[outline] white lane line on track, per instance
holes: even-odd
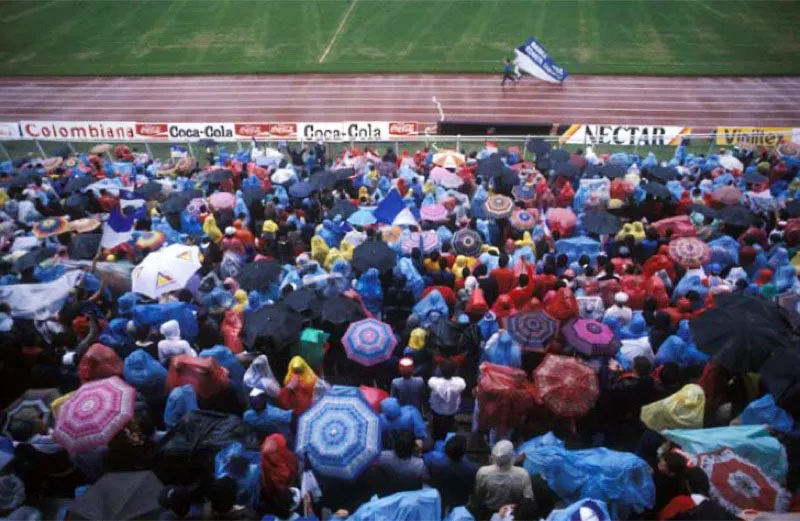
[[[55,0],[50,2],[42,3],[34,6],[2,19],[1,23],[10,23],[35,13],[46,8],[55,3]]]
[[[341,33],[347,21],[357,2],[357,0],[352,0],[348,8],[344,14],[342,19],[338,27],[318,61],[319,64],[323,63],[328,54],[340,33]]]

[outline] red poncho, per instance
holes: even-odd
[[[112,376],[123,377],[123,362],[113,349],[99,343],[94,343],[81,358],[78,369],[79,376],[81,383],[108,378]]]
[[[225,390],[229,384],[228,370],[218,364],[216,359],[209,357],[196,357],[188,355],[180,355],[172,358],[167,378],[167,388],[170,392],[173,388],[188,384],[192,385],[198,397],[207,399]]]
[[[287,446],[286,440],[282,434],[273,434],[265,438],[260,449],[261,479],[264,498],[270,501],[278,497],[280,492],[286,491],[294,484],[298,469],[298,458]]]

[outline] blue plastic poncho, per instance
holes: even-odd
[[[563,509],[556,509],[551,512],[545,521],[579,521],[583,519],[590,519],[593,521],[612,521],[605,502],[592,499],[583,499],[568,506]]]
[[[199,221],[196,217],[190,214],[184,209],[181,213],[181,232],[189,235],[194,237],[203,236],[203,231],[202,226]]]
[[[156,398],[163,395],[166,391],[165,387],[167,374],[167,370],[156,360],[148,353],[142,349],[137,349],[125,358],[123,375],[126,381],[148,398]]]
[[[436,489],[430,488],[416,491],[401,492],[380,498],[376,496],[366,503],[361,505],[346,521],[441,521],[441,497]]]
[[[478,323],[478,327],[481,334],[482,340],[487,340],[493,336],[500,328],[496,315],[490,311],[485,314]]]
[[[243,214],[243,224],[247,227],[250,223],[250,213],[248,208],[243,198],[241,190],[238,190],[235,195],[236,195],[234,210],[234,214],[235,218],[239,219]]]
[[[115,318],[110,321],[108,325],[100,334],[97,341],[113,349],[121,349],[134,343],[134,340],[128,332],[127,325],[130,319],[126,318]]]
[[[583,236],[558,240],[556,243],[556,254],[566,254],[570,263],[578,260],[583,255],[587,255],[593,263],[597,256],[602,253],[602,247],[599,241]]]
[[[268,404],[265,409],[261,411],[257,411],[254,409],[249,409],[244,413],[243,418],[244,423],[261,435],[268,435],[278,431],[288,440],[292,439],[291,427],[292,417],[292,411],[279,408]]]
[[[360,276],[356,284],[355,288],[361,297],[363,303],[370,312],[375,315],[379,315],[381,311],[383,300],[383,293],[379,278],[379,274],[377,268],[370,268]]]
[[[213,358],[223,367],[228,370],[230,382],[237,391],[244,391],[244,385],[243,380],[245,371],[244,367],[240,364],[235,355],[226,347],[222,345],[215,345],[214,347],[201,351],[198,356],[202,357]]]
[[[784,410],[777,405],[772,394],[767,394],[761,398],[750,403],[740,415],[740,420],[743,425],[759,425],[768,424],[775,430],[782,433],[792,433],[796,435],[800,434],[795,420]]]
[[[412,432],[417,440],[426,438],[425,423],[419,410],[412,405],[401,406],[396,398],[386,398],[381,403],[381,412],[380,417],[381,431],[384,433],[392,433],[400,431],[405,431]]]
[[[175,388],[171,391],[168,397],[163,416],[164,424],[169,428],[175,427],[183,416],[190,411],[199,409],[197,398],[194,388],[191,384],[186,384]]]
[[[183,302],[171,302],[162,304],[151,304],[137,305],[134,307],[133,316],[134,322],[138,325],[146,324],[156,329],[169,320],[175,320],[180,324],[181,337],[188,341],[193,341],[199,333],[199,327],[191,305]]]
[[[674,289],[672,296],[672,302],[675,302],[686,295],[690,291],[695,291],[699,296],[702,303],[704,301],[708,293],[708,288],[703,283],[700,276],[698,275],[688,273],[679,280]]]
[[[413,293],[415,300],[420,298],[425,288],[425,284],[424,280],[414,266],[412,260],[406,257],[403,257],[398,260],[394,269],[395,276],[402,275],[406,281],[406,289],[410,290]]]
[[[260,477],[261,473],[259,453],[255,451],[246,451],[241,443],[234,442],[220,450],[214,458],[214,477],[218,479],[228,476],[236,481],[238,494],[235,503],[253,508],[257,508],[260,498]]]
[[[449,316],[449,308],[441,293],[437,290],[433,290],[421,300],[413,307],[412,312],[419,317],[422,327],[428,328],[440,318],[445,318]]]
[[[517,368],[521,367],[521,349],[519,345],[511,336],[507,331],[503,330],[495,334],[487,341],[484,352],[484,360],[493,364],[502,365]]]
[[[683,450],[694,456],[728,447],[735,453],[760,467],[764,472],[783,484],[786,476],[788,467],[785,449],[776,438],[772,437],[763,425],[747,425],[700,429],[669,429],[660,433],[667,439],[681,446]]]
[[[466,507],[462,506],[454,507],[443,521],[476,521],[474,517]]]
[[[711,251],[711,259],[709,263],[713,263],[717,264],[722,268],[739,264],[739,244],[735,239],[726,235],[707,243]]]
[[[676,335],[671,335],[660,346],[654,360],[656,366],[665,364],[671,362],[677,363],[682,369],[690,366],[705,365],[710,356],[700,351],[693,344],[688,344],[680,337]]]

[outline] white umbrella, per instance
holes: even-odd
[[[271,181],[277,184],[283,184],[287,183],[296,177],[296,174],[294,170],[290,168],[282,168],[277,170],[273,173],[271,177]]]
[[[155,299],[164,294],[184,288],[188,281],[201,266],[199,250],[196,246],[189,246],[178,244],[174,244],[155,252],[151,253],[138,265],[134,269],[132,273],[132,291]]]
[[[432,162],[433,164],[441,167],[454,169],[465,164],[466,160],[465,156],[453,150],[444,150],[434,155]]]
[[[721,166],[727,170],[737,170],[742,171],[744,167],[743,166],[742,162],[732,155],[728,154],[720,157],[719,162]]]
[[[411,226],[415,227],[420,226],[418,222],[415,218],[410,210],[407,208],[397,214],[392,223],[393,226]]]

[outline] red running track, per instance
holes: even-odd
[[[574,76],[564,86],[550,85],[527,77],[517,86],[500,87],[500,75],[258,75],[228,76],[0,78],[0,121],[31,119],[205,122],[228,121],[255,122],[294,121],[417,121],[432,125],[439,117],[432,100],[433,96],[441,103],[447,121],[650,124],[690,126],[698,130],[721,126],[800,126],[800,77],[721,77]]]

